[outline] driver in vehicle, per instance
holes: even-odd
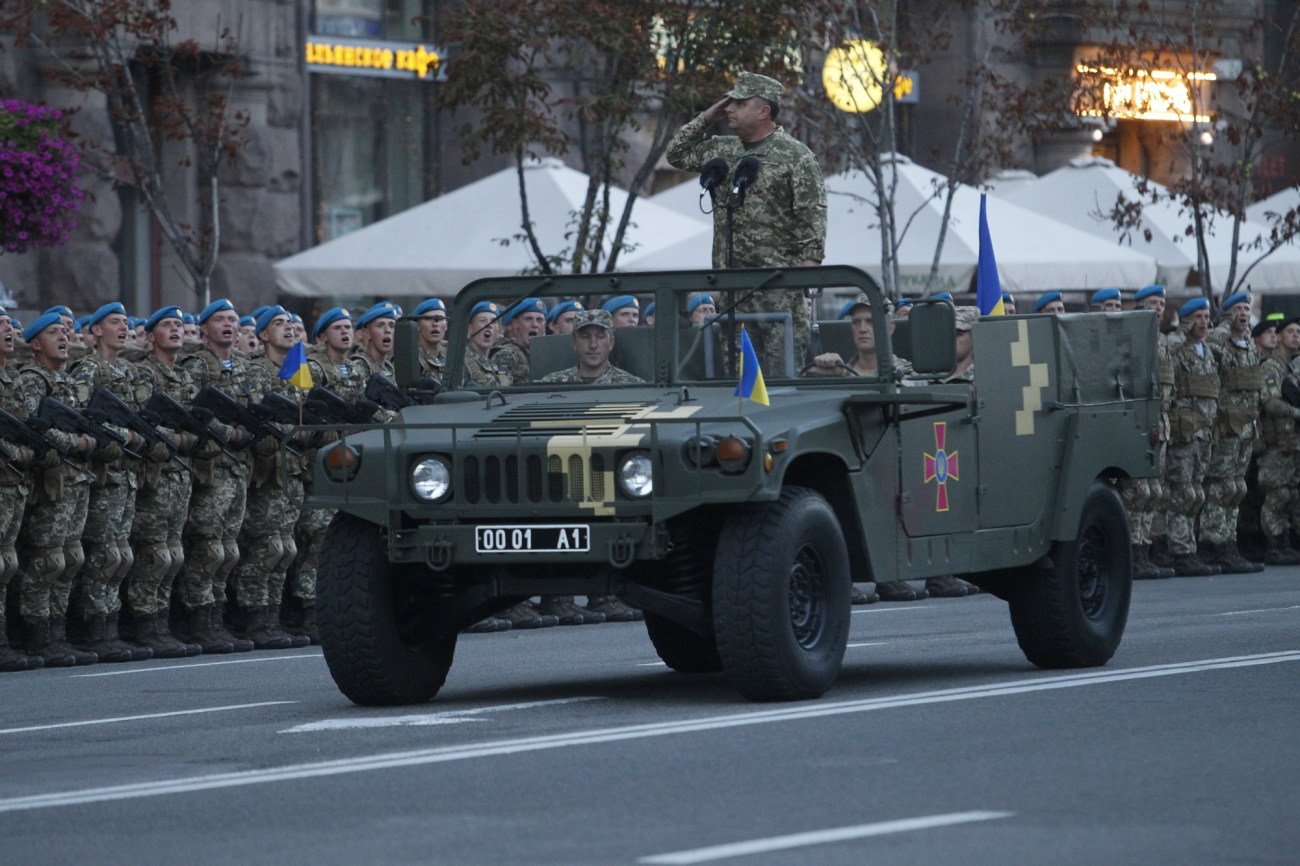
[[[615,344],[614,323],[610,312],[603,309],[581,311],[574,317],[572,334],[577,362],[576,366],[548,374],[542,378],[541,383],[600,384],[616,384],[643,383],[642,379],[611,364],[609,358]]]
[[[822,353],[814,357],[806,372],[810,375],[853,375],[874,377],[879,374],[873,313],[869,297],[864,294],[859,294],[844,313],[850,320],[856,353],[848,362],[835,352]],[[912,372],[910,363],[904,358],[894,357],[894,373],[897,380]],[[888,330],[891,335],[896,325],[891,317],[888,322]],[[892,312],[886,300],[886,315]]]

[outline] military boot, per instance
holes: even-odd
[[[75,647],[68,643],[66,633],[66,617],[54,616],[50,618],[49,636],[50,636],[49,646],[58,651],[72,654],[76,665],[88,665],[97,663],[99,659],[95,651],[83,650]]]
[[[0,612],[0,672],[15,672],[33,669],[39,666],[43,666],[43,659],[38,656],[29,656],[18,652],[10,647],[7,636],[6,623],[2,610]]]
[[[939,598],[948,598],[963,597],[978,591],[978,588],[964,582],[952,575],[945,575],[939,577],[926,579],[925,588],[929,596]]]
[[[23,647],[26,654],[42,659],[43,665],[47,667],[71,667],[77,664],[77,659],[70,648],[66,651],[60,648],[55,648],[51,642],[51,621],[49,617],[37,617],[23,616],[23,622],[25,634]]]
[[[918,590],[909,585],[906,581],[899,580],[895,581],[876,581],[876,592],[882,602],[904,602],[922,600],[930,596],[927,590]]]
[[[1267,536],[1265,542],[1264,561],[1266,565],[1293,565],[1300,564],[1300,553],[1288,546],[1286,536]]]
[[[507,621],[513,629],[532,629],[557,626],[559,622],[557,616],[541,616],[527,599],[499,614],[496,618]]]
[[[292,630],[282,624],[280,604],[273,604],[268,607],[268,623],[290,639],[292,648],[302,648],[311,645],[310,637],[301,628]]]
[[[1175,577],[1175,570],[1157,565],[1151,560],[1149,555],[1150,545],[1133,545],[1133,578],[1137,580],[1160,579]]]
[[[1158,538],[1153,541],[1148,549],[1148,557],[1151,563],[1158,567],[1173,570],[1174,564],[1175,556],[1169,548],[1167,541],[1163,538]]]
[[[185,642],[197,644],[203,654],[226,654],[235,652],[233,641],[223,639],[213,632],[210,625],[210,605],[193,608],[186,608],[184,614],[182,636]]]
[[[463,629],[463,633],[493,633],[510,630],[514,627],[509,620],[496,617],[487,617]]]
[[[253,641],[235,636],[224,626],[224,606],[220,603],[216,603],[207,606],[209,630],[221,640],[231,642],[234,652],[250,652],[254,647]]]
[[[851,605],[864,605],[876,603],[881,600],[879,595],[874,591],[869,592],[864,592],[858,584],[852,584],[851,591]]]
[[[311,645],[321,645],[321,640],[317,617],[317,611],[315,599],[303,600],[303,629],[310,640]]]
[[[269,619],[269,607],[245,607],[241,609],[244,626],[239,636],[252,642],[254,649],[271,649],[276,650],[292,648],[292,638],[280,630],[277,624],[274,628]]]
[[[589,596],[586,609],[604,615],[607,622],[627,622],[644,620],[643,612],[627,605],[614,595]]]
[[[1176,576],[1183,577],[1198,577],[1218,575],[1222,572],[1219,567],[1203,560],[1194,553],[1186,554],[1173,554],[1173,566]]]
[[[130,650],[135,661],[152,659],[155,655],[152,649],[133,642],[123,632],[120,625],[120,611],[108,614],[106,624],[106,637],[127,646]]]
[[[100,662],[109,663],[129,662],[133,660],[133,648],[117,639],[116,628],[110,634],[108,630],[108,618],[104,615],[96,615],[83,620],[83,636],[79,648],[97,654]]]
[[[543,615],[552,615],[557,617],[560,625],[574,625],[597,624],[605,622],[606,618],[604,614],[590,610],[576,604],[574,596],[543,596],[537,611]]]
[[[134,642],[136,646],[151,650],[154,658],[165,659],[185,658],[190,655],[188,645],[177,640],[171,636],[160,632],[159,622],[166,614],[159,613],[151,615],[140,615],[135,617]],[[195,656],[202,650],[195,644]]]
[[[1242,556],[1233,541],[1211,546],[1211,561],[1220,566],[1223,574],[1245,574],[1263,572],[1264,564],[1247,560]]]

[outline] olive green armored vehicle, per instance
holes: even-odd
[[[457,387],[403,410],[394,424],[352,429],[318,454],[312,506],[337,509],[318,574],[318,609],[324,656],[342,693],[363,706],[429,701],[444,684],[461,630],[532,595],[616,595],[644,612],[647,633],[664,663],[682,673],[721,671],[742,695],[755,700],[804,700],[822,695],[837,678],[849,633],[851,583],[957,575],[1008,602],[1012,630],[1030,662],[1049,669],[1107,663],[1121,641],[1130,602],[1132,553],[1117,480],[1154,474],[1156,321],[1148,312],[983,318],[973,325],[974,381],[946,381],[955,364],[954,309],[948,302],[918,303],[909,319],[890,324],[884,298],[868,275],[851,267],[491,279],[468,285],[453,304],[446,382],[461,383],[469,312],[480,301],[494,301],[502,312],[524,298],[577,299],[594,309],[609,295],[632,295],[657,309],[655,325],[615,329],[611,361],[642,384],[544,384],[540,378],[577,364],[573,336],[534,337],[529,381],[502,388]],[[738,396],[738,357],[748,335],[761,366],[769,405]],[[396,359],[400,387],[417,389],[413,322],[402,322]],[[866,326],[833,320],[844,303],[863,295],[875,313]],[[692,323],[685,311],[700,293],[715,301],[716,316]],[[876,349],[875,373],[857,359],[869,342]]]

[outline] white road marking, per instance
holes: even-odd
[[[1258,613],[1271,612],[1289,610],[1300,609],[1300,605],[1291,605],[1286,607],[1258,609],[1221,612],[1210,615],[1214,616],[1227,616]]]
[[[658,666],[667,667],[666,662],[660,661],[651,662],[639,663],[635,666]]]
[[[869,614],[891,612],[908,612],[922,610],[922,607],[910,606],[877,607],[873,605],[871,608],[863,609],[855,609],[850,612],[854,614]]]
[[[0,735],[95,725],[200,714],[299,703],[298,701],[270,701],[264,702],[196,709],[128,716],[30,726],[5,729],[0,729]]]
[[[440,712],[431,714],[330,719],[307,723],[279,731],[279,733],[294,733],[406,726],[427,726],[484,721],[488,720],[471,717],[479,714],[600,700],[604,699],[592,696],[529,702]]]
[[[854,648],[874,646],[882,646],[887,644],[884,642],[865,642],[863,643],[850,643],[846,644],[846,648]]]
[[[806,832],[668,853],[639,858],[636,862],[661,866],[685,866],[717,860],[895,833],[907,832],[1010,817],[1015,813],[995,811],[969,811]]]
[[[134,667],[117,670],[95,673],[72,675],[72,678],[89,678],[162,671],[175,671],[201,667],[266,662],[275,662],[284,660],[303,659],[323,659],[321,653],[317,653],[293,655],[277,655],[265,657],[206,662],[140,668]]]
[[[1120,670],[1055,676],[870,699],[786,707],[694,719],[643,724],[381,754],[245,771],[211,774],[113,786],[0,799],[0,813],[166,795],[340,775],[631,740],[967,700],[1244,667],[1300,661],[1300,649],[1254,655],[1203,660]]]

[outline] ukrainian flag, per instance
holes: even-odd
[[[981,316],[1005,315],[1002,298],[1002,292],[986,214],[986,194],[981,194],[979,218],[979,240],[976,301]]]
[[[739,360],[740,368],[740,380],[733,394],[743,399],[748,399],[763,405],[770,405],[763,375],[756,352],[746,331],[742,329]]]
[[[279,372],[277,377],[287,380],[301,390],[308,391],[313,387],[314,383],[306,360],[304,344],[300,341],[293,346],[288,352],[285,360]]]

